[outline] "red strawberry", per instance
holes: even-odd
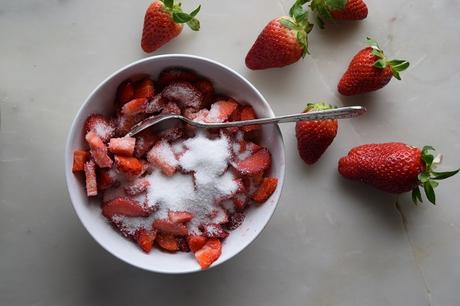
[[[195,252],[195,257],[202,269],[206,269],[207,268],[215,261],[220,257],[222,250],[222,248],[220,240],[216,239],[211,239],[206,242],[206,243],[201,249]]]
[[[228,237],[229,233],[224,230],[219,224],[204,224],[206,225],[202,225],[200,229],[203,231],[203,235],[208,238],[216,238],[223,239],[227,237]]]
[[[254,110],[251,106],[246,106],[241,109],[240,118],[240,120],[244,121],[249,120],[255,119],[258,117],[257,116]],[[249,125],[251,126],[246,126],[242,127],[242,130],[245,132],[250,132],[259,128],[261,127],[258,125]]]
[[[163,98],[172,101],[176,102],[180,108],[184,109],[189,107],[197,110],[202,108],[203,102],[203,97],[202,93],[195,88],[191,83],[181,81],[179,82],[174,82],[165,87],[161,94]]]
[[[121,215],[131,217],[144,217],[148,216],[150,212],[143,207],[136,201],[129,198],[123,197],[118,197],[103,204],[102,213],[106,218],[111,219],[115,215]]]
[[[175,223],[169,220],[166,220],[158,219],[154,221],[153,226],[156,229],[164,233],[180,236],[186,236],[188,233],[187,227],[184,225],[179,223]]]
[[[386,192],[397,194],[407,192],[412,190],[412,197],[415,203],[418,201],[422,202],[421,193],[419,187],[422,186],[429,201],[435,204],[436,199],[435,197],[434,188],[438,186],[438,181],[455,175],[459,170],[448,172],[437,172],[433,170],[439,162],[438,158],[435,158],[430,152],[435,149],[426,145],[422,150],[402,143],[384,143],[382,144],[369,144],[356,147],[351,150],[348,155],[340,159],[338,169],[340,174],[348,179],[360,181],[373,186]]]
[[[157,94],[149,101],[146,107],[145,112],[148,114],[156,113],[160,112],[168,101],[168,100],[164,98],[161,94]]]
[[[271,163],[271,155],[267,148],[263,148],[258,151],[252,155],[245,159],[237,162],[235,166],[236,170],[242,175],[246,175],[250,176],[261,173],[270,167]]]
[[[349,96],[361,94],[377,90],[388,84],[393,77],[401,81],[400,73],[409,67],[409,62],[402,60],[388,60],[378,45],[377,42],[367,37],[367,41],[370,46],[361,50],[352,60],[347,70],[341,79],[338,85],[338,90],[342,95]]]
[[[184,223],[188,222],[192,220],[193,216],[191,213],[184,211],[169,211],[168,214],[169,220],[175,223]]]
[[[146,118],[146,114],[140,113],[136,115],[120,115],[118,116],[116,121],[117,121],[116,133],[119,137],[123,137],[131,130],[133,126],[141,121]]]
[[[198,80],[198,75],[193,71],[185,68],[175,67],[171,67],[173,68],[168,68],[162,71],[159,76],[159,84],[164,87],[174,82],[176,82],[183,81],[192,83]]]
[[[213,103],[206,119],[204,119],[208,122],[218,122],[216,123],[227,121],[232,114],[238,107],[239,106],[237,102],[232,99],[228,99],[230,100],[224,100]]]
[[[190,249],[194,253],[200,249],[204,246],[208,239],[206,237],[202,236],[193,235],[187,237],[187,241]]]
[[[144,51],[149,53],[156,50],[180,34],[183,28],[183,23],[187,23],[190,28],[195,31],[199,31],[200,25],[198,20],[194,18],[198,13],[201,6],[200,6],[189,14],[183,13],[180,4],[174,4],[174,0],[160,0],[152,3],[148,8],[145,14],[144,20],[144,24],[141,42],[141,46]]]
[[[128,81],[121,83],[117,90],[116,98],[116,102],[120,107],[134,98],[134,88],[132,82],[128,80]]]
[[[313,0],[310,6],[312,10],[318,14],[318,20],[320,27],[323,27],[325,21],[333,19],[342,20],[361,20],[366,18],[368,14],[368,10],[367,6],[363,0]]]
[[[86,187],[87,195],[88,197],[92,196],[96,196],[98,193],[97,189],[96,170],[96,165],[94,161],[90,160],[84,164],[84,168],[86,183]]]
[[[301,121],[296,123],[296,130],[297,146],[300,157],[304,160],[304,162],[310,165],[316,163],[333,141],[336,136],[338,128],[338,123],[336,119],[330,119],[324,120]],[[305,110],[305,112],[318,111],[334,108],[329,105],[321,103],[316,104],[309,104]]]
[[[308,20],[308,13],[303,9],[302,5],[306,1],[298,0],[290,10],[290,17],[280,17],[273,20],[268,23],[260,34],[252,47],[248,53],[245,61],[248,68],[254,70],[281,67],[295,63],[308,52],[308,43],[307,34],[311,31],[313,26]]]
[[[262,183],[252,196],[252,200],[257,203],[263,203],[267,201],[267,200],[273,193],[276,189],[278,183],[278,179],[273,177],[268,177],[263,179]]]
[[[98,189],[102,191],[110,188],[119,182],[116,177],[117,174],[116,171],[112,168],[109,169],[105,168],[103,169],[98,169],[97,177],[97,181]]]
[[[157,141],[158,139],[155,135],[148,130],[145,130],[140,132],[140,133],[136,135],[136,142],[134,152],[135,157],[140,158],[142,158],[153,146]]]
[[[207,79],[200,79],[192,84],[201,92],[203,96],[203,100],[206,105],[210,100],[211,98],[214,94],[214,87],[211,81]]]
[[[88,161],[90,157],[90,153],[86,151],[77,149],[77,150],[74,151],[73,160],[72,172],[79,172],[84,171],[84,163]]]
[[[139,176],[144,172],[144,166],[142,162],[138,159],[134,157],[127,157],[115,155],[115,163],[118,170],[130,177],[134,177]]]
[[[168,142],[163,140],[163,141],[156,143],[148,153],[147,156],[147,160],[152,164],[162,170],[163,173],[168,176],[172,176],[176,171],[178,164],[177,160],[171,146]]]
[[[147,98],[136,98],[132,100],[123,105],[121,109],[121,114],[127,116],[133,116],[141,113],[145,113],[149,102]]]
[[[97,136],[95,132],[91,131],[86,134],[85,138],[90,148],[90,151],[91,155],[96,163],[100,168],[109,168],[112,166],[113,162],[109,156],[108,155],[107,148],[105,144],[103,142],[100,137]]]
[[[243,222],[245,218],[245,214],[240,212],[235,212],[229,215],[229,220],[225,225],[228,230],[234,230],[238,228]]]
[[[143,98],[152,99],[155,94],[154,84],[152,80],[148,78],[135,82],[134,87],[133,98],[137,99],[139,98]]]
[[[135,239],[138,244],[144,252],[148,253],[152,250],[154,241],[155,241],[156,236],[156,232],[157,231],[153,230],[140,229],[135,235]]]
[[[130,157],[134,154],[135,145],[136,143],[136,139],[132,137],[128,137],[126,136],[122,138],[112,138],[109,143],[108,148],[111,153]]]
[[[184,252],[190,252],[190,247],[189,249],[188,243],[186,238],[181,236],[177,236],[179,237],[175,237],[176,240],[178,244],[179,250],[179,251]]]
[[[145,178],[140,178],[136,180],[131,184],[129,185],[124,187],[124,190],[127,195],[134,196],[139,194],[145,192],[150,185],[150,182]]]
[[[115,133],[115,127],[113,123],[108,119],[104,116],[100,114],[91,114],[86,120],[84,124],[84,135],[91,131],[92,131],[105,143],[109,141],[113,137]]]
[[[165,233],[158,233],[155,240],[161,248],[167,251],[171,252],[175,252],[179,250],[179,244],[175,237],[173,235]]]

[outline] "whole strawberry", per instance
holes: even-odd
[[[311,31],[313,26],[308,20],[308,12],[301,6],[309,0],[297,0],[290,10],[290,16],[279,17],[269,22],[260,34],[248,53],[245,60],[246,65],[249,69],[256,70],[271,68],[281,67],[292,64],[296,62],[308,53],[308,41],[307,36]]]
[[[388,84],[393,77],[394,77],[401,81],[400,73],[409,67],[409,62],[402,60],[388,60],[375,40],[367,38],[367,41],[370,46],[360,51],[352,60],[347,70],[341,79],[338,85],[338,90],[342,95],[349,96],[361,94],[377,90]]]
[[[311,165],[318,161],[321,156],[331,144],[336,136],[338,128],[338,122],[334,119],[330,119],[326,120],[302,121],[296,123],[296,130],[297,146],[300,157],[304,160],[304,162]],[[319,103],[317,104],[309,104],[305,110],[305,112],[318,111],[334,108],[327,104]]]
[[[426,146],[422,149],[410,146],[403,143],[392,142],[394,143],[372,144],[363,145],[352,149],[347,156],[340,158],[338,165],[338,170],[341,175],[349,179],[363,182],[386,192],[399,194],[412,191],[412,197],[414,202],[422,201],[420,186],[424,189],[426,195],[429,201],[435,204],[436,200],[434,190],[438,185],[438,181],[455,175],[459,170],[448,172],[437,172],[433,170],[440,161],[440,157],[435,157],[430,152],[435,150],[430,146]]]
[[[143,30],[141,41],[141,47],[146,52],[153,52],[180,34],[183,28],[183,24],[186,23],[193,31],[198,31],[200,27],[200,23],[195,17],[198,13],[201,7],[199,7],[189,14],[182,12],[181,3],[174,4],[174,0],[160,0],[152,3],[148,8],[145,14]]]
[[[368,8],[363,0],[313,0],[310,5],[311,9],[316,12],[318,16],[318,20],[320,27],[323,27],[324,21],[333,19],[340,20],[361,20],[366,18],[368,14]]]

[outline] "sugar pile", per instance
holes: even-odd
[[[157,206],[158,210],[147,218],[133,218],[118,216],[116,221],[127,231],[132,232],[139,228],[150,226],[154,219],[168,219],[168,210],[175,211],[187,211],[193,214],[194,218],[188,224],[189,232],[194,233],[199,233],[199,225],[221,221],[225,216],[224,212],[218,202],[222,199],[229,198],[237,192],[239,186],[232,172],[228,170],[231,154],[230,140],[223,134],[212,139],[208,138],[205,132],[198,132],[195,137],[176,142],[173,147],[173,151],[182,151],[177,160],[177,164],[182,171],[178,171],[172,176],[166,176],[159,169],[154,169],[152,173],[146,176],[150,184],[147,190],[145,205],[150,206]],[[185,151],[179,150],[185,148]]]

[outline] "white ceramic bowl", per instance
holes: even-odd
[[[101,214],[99,199],[87,199],[81,178],[71,172],[74,150],[84,146],[82,134],[82,129],[85,119],[92,113],[108,114],[112,111],[113,103],[117,87],[123,80],[140,75],[150,75],[154,80],[164,68],[175,66],[189,68],[212,80],[218,92],[232,96],[241,102],[252,105],[259,117],[273,117],[274,114],[270,106],[258,90],[239,74],[233,70],[217,62],[197,56],[187,55],[162,55],[143,59],[128,65],[114,73],[97,86],[80,108],[71,126],[67,141],[65,152],[65,166],[66,182],[72,203],[77,214],[84,226],[95,240],[104,248],[118,258],[134,266],[151,271],[165,273],[184,273],[202,271],[191,253],[183,253],[169,254],[154,249],[149,255],[141,251],[135,243],[123,237],[113,229]],[[278,126],[274,125],[263,126],[262,137],[262,145],[268,147],[272,154],[273,160],[271,174],[279,179],[279,184],[276,191],[264,205],[248,210],[244,223],[223,242],[222,256],[211,266],[213,267],[224,262],[237,254],[250,244],[261,232],[271,217],[279,200],[284,180],[285,166],[285,157],[283,139]]]

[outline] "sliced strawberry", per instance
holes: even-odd
[[[139,113],[141,114],[133,115],[119,115],[117,119],[116,134],[121,137],[123,137],[131,130],[133,126],[141,121],[146,118],[146,114]]]
[[[136,135],[136,142],[134,152],[134,156],[138,158],[142,158],[153,146],[157,141],[158,137],[148,130],[145,130]]]
[[[173,235],[165,233],[158,233],[155,240],[161,248],[167,251],[171,252],[175,252],[179,250],[179,244],[175,237]]]
[[[111,220],[114,215],[121,215],[131,217],[147,217],[151,212],[144,208],[141,204],[134,200],[129,198],[123,197],[118,197],[103,204],[102,210],[102,214],[107,218]]]
[[[138,98],[131,100],[122,106],[121,110],[121,114],[127,116],[133,116],[138,114],[145,113],[149,102],[147,98]]]
[[[179,251],[184,252],[190,252],[190,249],[188,245],[187,241],[185,237],[179,236],[181,237],[175,237],[177,242],[178,242]]]
[[[240,226],[243,222],[245,218],[245,214],[241,212],[235,212],[229,215],[229,219],[225,226],[229,230],[234,230]]]
[[[181,236],[186,236],[188,233],[187,227],[185,225],[181,224],[175,223],[169,220],[158,219],[153,222],[153,227],[158,230],[162,232],[174,235]]]
[[[129,156],[127,157],[133,156],[136,142],[136,138],[125,136],[126,137],[118,138],[112,138],[109,142],[108,148],[111,153],[124,156]]]
[[[145,178],[139,178],[129,185],[124,187],[124,190],[127,195],[134,196],[142,193],[145,192],[150,185],[150,182]]]
[[[162,170],[163,173],[168,176],[172,176],[176,171],[177,165],[178,167],[178,162],[172,149],[170,145],[167,141],[163,140],[154,145],[147,155],[147,160],[152,164]]]
[[[89,144],[90,150],[91,155],[96,163],[100,168],[109,168],[112,166],[113,162],[109,156],[108,155],[107,148],[106,146],[101,139],[94,131],[91,131],[86,134],[85,138],[88,144]]]
[[[203,102],[203,97],[202,93],[195,88],[191,83],[185,82],[174,82],[165,87],[161,94],[165,99],[176,102],[180,108],[184,109],[189,107],[193,108],[197,110],[202,108]]]
[[[276,189],[278,183],[278,179],[273,177],[268,177],[263,179],[262,183],[260,186],[252,196],[252,200],[256,202],[257,203],[264,203],[273,193]]]
[[[135,239],[140,247],[144,252],[148,253],[152,250],[153,246],[156,236],[156,230],[151,230],[141,229],[135,233]]]
[[[124,82],[118,87],[116,97],[116,102],[121,106],[134,98],[134,88],[132,82],[128,80]]]
[[[190,249],[194,253],[200,249],[204,246],[208,239],[207,237],[196,235],[191,235],[187,237],[187,241]]]
[[[79,172],[84,171],[84,167],[85,163],[89,160],[90,156],[90,153],[86,151],[77,149],[77,150],[74,151],[73,160],[72,172]]]
[[[144,166],[142,162],[138,159],[134,157],[127,157],[115,155],[115,164],[118,170],[127,175],[131,177],[141,176],[140,175],[145,171]]]
[[[86,182],[86,187],[87,195],[88,197],[92,196],[96,196],[98,193],[97,188],[96,169],[96,165],[94,161],[90,160],[91,161],[87,161],[84,165],[84,169]]]
[[[216,239],[209,239],[201,249],[195,252],[195,257],[202,269],[206,269],[207,268],[220,257],[222,250],[222,248],[220,240]]]
[[[115,134],[115,127],[112,121],[100,114],[91,114],[86,120],[84,124],[84,134],[86,135],[91,131],[95,133],[104,143],[108,142]]]
[[[182,68],[173,67],[164,70],[160,73],[159,78],[159,82],[161,86],[165,87],[171,83],[180,81],[193,82],[197,80],[198,79],[198,75],[193,71],[188,69]]]
[[[109,169],[105,168],[103,169],[99,169],[97,173],[97,180],[98,190],[103,191],[108,189],[112,187],[118,183],[118,181],[116,178],[117,174],[113,168]]]
[[[251,106],[246,106],[241,109],[240,120],[243,121],[255,119],[257,119],[257,116],[254,110]],[[249,132],[260,128],[260,126],[258,125],[248,125],[250,126],[245,126],[241,128],[244,132]]]
[[[271,166],[271,155],[267,148],[263,148],[258,151],[252,155],[243,160],[237,162],[235,166],[236,170],[242,175],[248,175],[250,176],[261,173],[267,169]]]
[[[210,80],[206,79],[202,78],[204,79],[200,79],[193,83],[194,86],[201,92],[203,96],[203,100],[205,104],[207,104],[215,93],[213,84],[212,83]]]
[[[208,238],[217,238],[222,239],[226,238],[229,234],[223,229],[221,225],[217,224],[204,224],[206,225],[201,225],[200,228],[202,231],[204,236]]]
[[[173,102],[167,102],[163,107],[161,114],[175,114],[179,115],[181,114],[181,110],[177,104]]]
[[[160,112],[168,101],[167,99],[163,98],[164,97],[160,94],[157,94],[157,95],[153,97],[151,101],[149,101],[147,106],[145,110],[145,112],[149,114],[156,113]]]
[[[142,80],[135,83],[134,86],[134,95],[133,93],[134,98],[145,98],[149,99],[153,98],[154,94],[155,94],[154,83],[151,79],[147,78]]]
[[[231,99],[229,100],[224,100],[216,102],[211,105],[211,108],[209,114],[206,119],[207,122],[223,122],[228,120],[232,114],[238,107],[238,103]]]
[[[232,200],[233,202],[233,204],[236,210],[241,211],[247,206],[248,198],[247,194],[241,193],[239,193],[235,195]]]
[[[172,142],[177,140],[182,137],[184,133],[184,129],[179,127],[173,127],[175,128],[170,128],[162,131],[157,135],[163,140],[164,140]]]
[[[184,111],[184,116],[194,121],[201,122],[205,122],[206,119],[209,114],[209,110],[205,109],[202,109],[197,112],[195,109],[189,108]]]
[[[169,211],[168,214],[169,220],[173,222],[174,223],[184,223],[188,222],[192,220],[193,216],[191,213],[184,211]]]

